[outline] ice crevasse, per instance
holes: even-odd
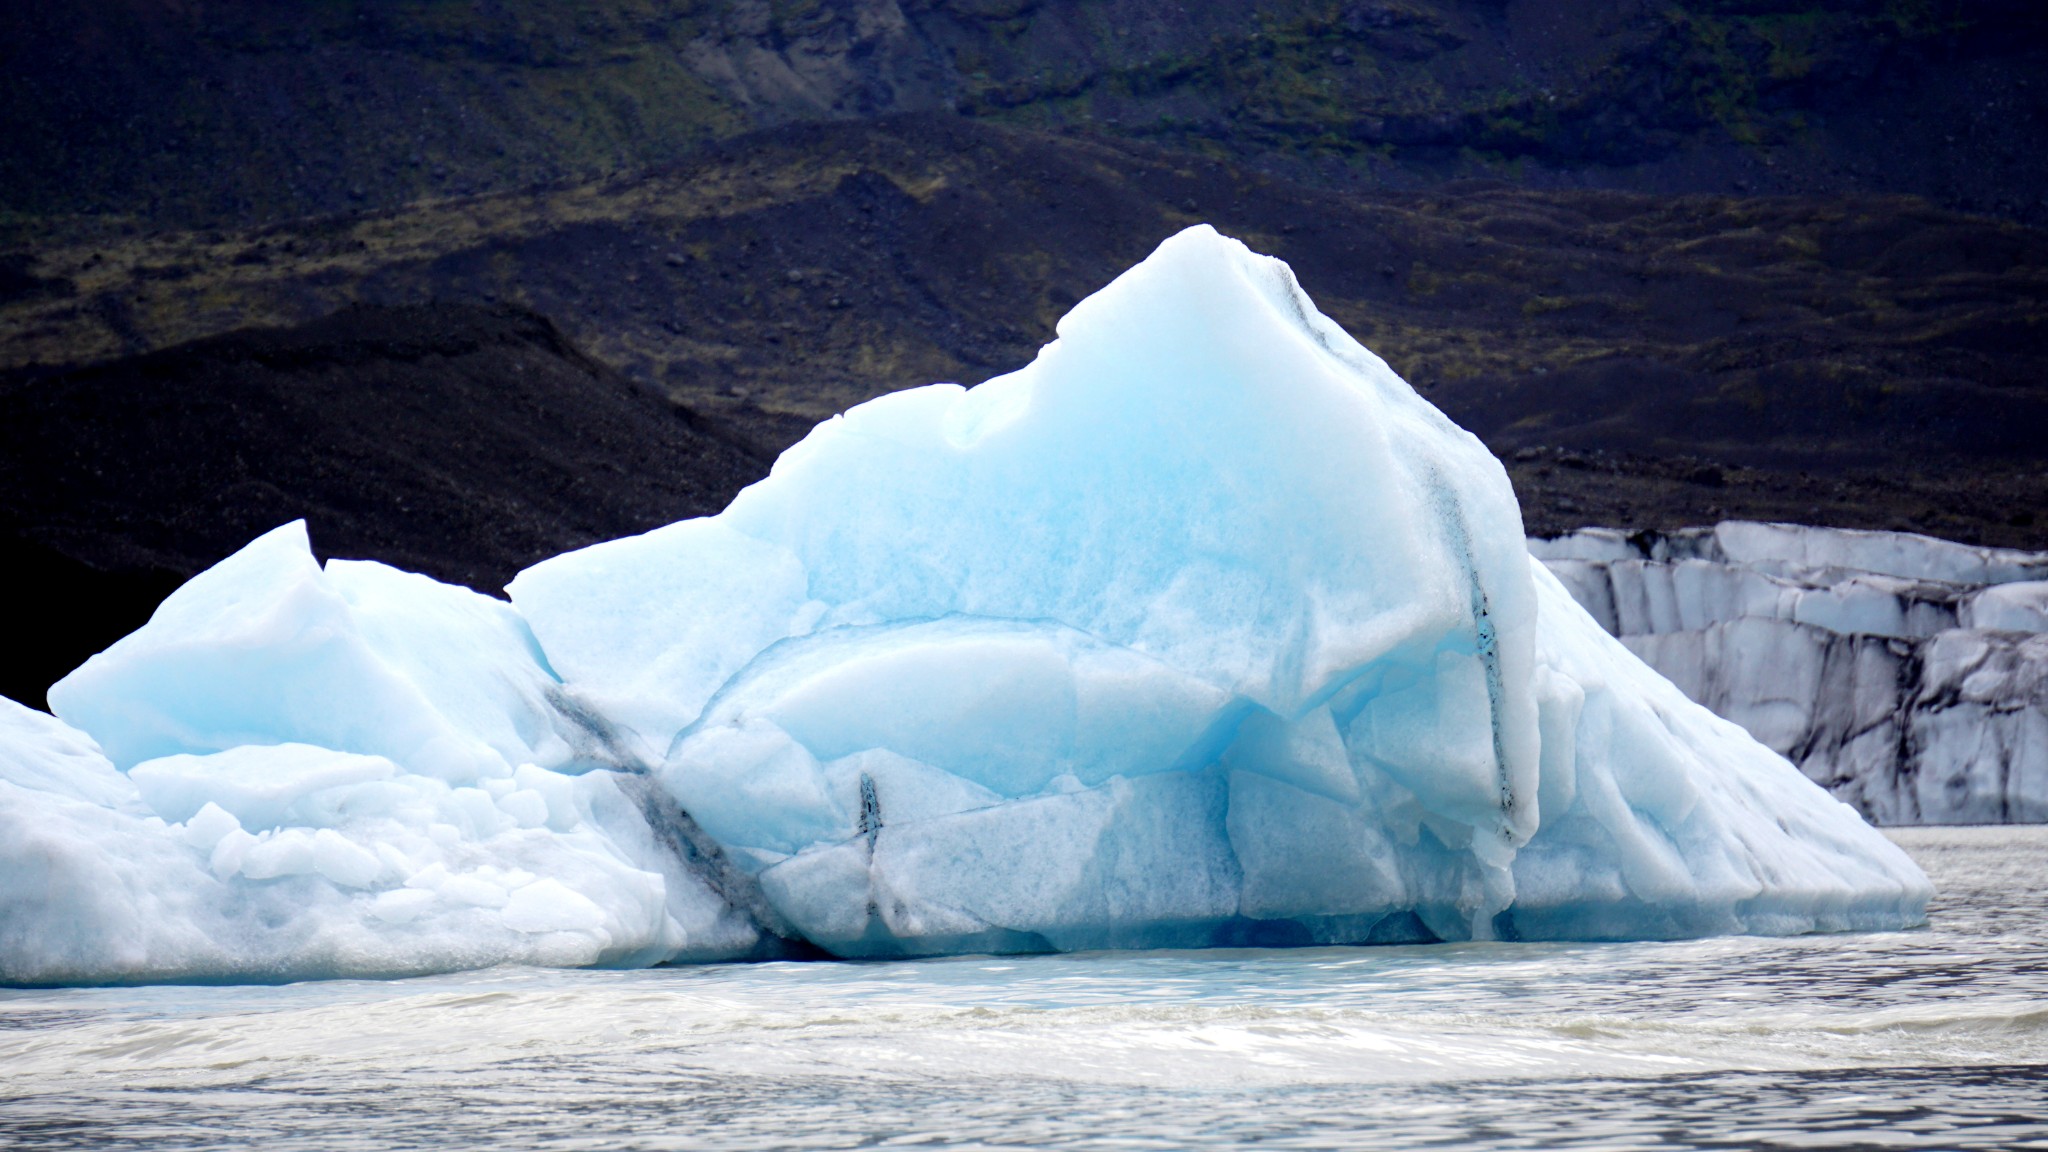
[[[620,965],[746,957],[1509,939],[1613,939],[1900,928],[1921,922],[1930,886],[1904,853],[1745,732],[1692,703],[1603,631],[1526,551],[1514,495],[1499,463],[1315,308],[1285,265],[1198,226],[1075,307],[1033,364],[969,390],[942,384],[889,394],[824,422],[722,513],[552,558],[518,575],[503,602],[369,562],[314,561],[302,524],[285,525],[187,583],[145,625],[51,689],[54,717],[0,704],[0,979],[25,982],[395,975],[511,962]]]

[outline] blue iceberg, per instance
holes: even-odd
[[[618,964],[807,953],[843,955],[1492,939],[1610,939],[1899,928],[1922,922],[1929,883],[1901,851],[1743,731],[1693,704],[1608,635],[1526,551],[1515,498],[1500,464],[1313,306],[1286,266],[1202,227],[1184,232],[1070,313],[1033,364],[972,389],[940,384],[883,396],[822,424],[722,513],[553,558],[517,576],[508,604],[369,562],[314,562],[301,524],[275,530],[173,594],[148,624],[52,688],[55,718],[0,705],[0,976],[13,982],[388,975],[505,963]]]

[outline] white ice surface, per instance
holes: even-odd
[[[680,955],[727,956],[751,949],[755,931],[700,880],[679,868],[610,772],[566,776],[530,765],[471,787],[405,771],[388,759],[297,744],[251,745],[203,756],[179,754],[143,762],[124,776],[83,735],[47,716],[0,699],[0,975],[17,984],[184,979],[280,980],[355,975],[398,975],[515,963],[562,965],[644,964]]]
[[[1962,626],[1983,630],[2034,633],[2048,632],[2048,579],[1993,585],[1969,597],[1962,611]]]
[[[768,932],[842,954],[1530,937],[1601,938],[1900,927],[1918,922],[1929,890],[1905,855],[1742,731],[1693,705],[1610,638],[1529,556],[1500,464],[1312,306],[1284,265],[1197,227],[1074,309],[1033,364],[971,390],[941,384],[882,397],[821,425],[721,515],[556,557],[520,575],[505,604],[372,564],[314,563],[299,525],[272,533],[179,590],[148,624],[51,690],[64,724],[14,708],[0,732],[0,976],[37,981],[396,973],[501,962],[620,963],[747,954]]]

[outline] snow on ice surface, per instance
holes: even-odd
[[[717,955],[744,948],[750,938],[713,893],[673,880],[639,812],[604,772],[571,778],[526,765],[508,778],[462,788],[403,771],[388,760],[293,744],[244,747],[204,757],[182,755],[146,762],[125,779],[91,744],[49,717],[0,700],[0,972],[10,982],[51,983],[149,979],[283,979],[420,973],[515,962],[561,965],[652,962],[710,944]]]
[[[1203,227],[1182,234],[1068,315],[1033,365],[970,390],[941,384],[882,397],[823,424],[721,514],[554,558],[513,581],[513,608],[374,565],[313,564],[300,528],[280,529],[187,586],[151,622],[51,691],[66,726],[28,714],[8,720],[0,893],[9,906],[0,969],[13,981],[393,973],[499,962],[629,963],[752,953],[769,933],[847,954],[1490,938],[1610,938],[1903,927],[1920,921],[1929,888],[1905,855],[1742,731],[1692,704],[1623,649],[1527,554],[1506,474],[1486,452],[1311,306],[1287,268]],[[66,922],[64,895],[30,906],[29,892],[126,891],[128,904]]]

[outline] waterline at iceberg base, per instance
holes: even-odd
[[[1610,939],[1903,928],[1922,922],[1930,886],[1905,854],[1748,734],[1689,701],[1603,630],[1527,552],[1508,478],[1494,458],[1313,307],[1287,268],[1201,226],[1183,233],[1071,312],[1033,364],[970,390],[941,384],[880,397],[818,427],[723,513],[547,560],[510,584],[511,605],[374,563],[314,560],[302,524],[285,525],[185,585],[148,623],[50,690],[55,719],[10,704],[0,711],[0,979],[21,983],[398,975],[508,963],[641,965],[671,960],[1487,939]]]

